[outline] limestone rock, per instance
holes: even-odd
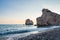
[[[51,11],[47,9],[43,9],[42,12],[42,16],[37,18],[36,21],[37,19],[37,26],[41,26],[50,25],[60,25],[60,15]]]
[[[29,19],[26,19],[26,20],[25,24],[28,25],[33,25],[33,21]]]

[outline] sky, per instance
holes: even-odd
[[[0,0],[0,24],[24,24],[25,20],[29,18],[29,19],[33,20],[34,23],[36,23],[36,18],[42,15],[42,9],[45,8],[49,9],[50,10],[59,14],[60,14],[60,0]]]

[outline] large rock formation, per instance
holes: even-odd
[[[33,25],[33,21],[29,19],[26,19],[26,20],[25,24],[28,25]]]
[[[51,11],[47,9],[43,9],[42,12],[42,16],[37,18],[36,21],[37,19],[37,26],[41,26],[52,25],[60,25],[60,15]]]

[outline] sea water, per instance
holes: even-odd
[[[56,27],[57,26],[55,26],[51,27],[41,27],[37,28],[37,26],[31,25],[18,24],[0,24],[0,40],[17,40],[18,38],[27,36],[31,34],[38,33],[38,31],[43,32],[43,31],[51,29],[56,28]],[[58,26],[57,27],[59,27],[60,27],[60,26]]]

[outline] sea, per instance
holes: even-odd
[[[42,27],[38,27],[33,25],[29,25],[19,24],[0,24],[0,40],[18,40],[19,38],[27,36],[33,34],[45,32],[45,31],[54,29],[55,28],[60,27],[60,26],[52,26],[44,27],[46,26]]]

